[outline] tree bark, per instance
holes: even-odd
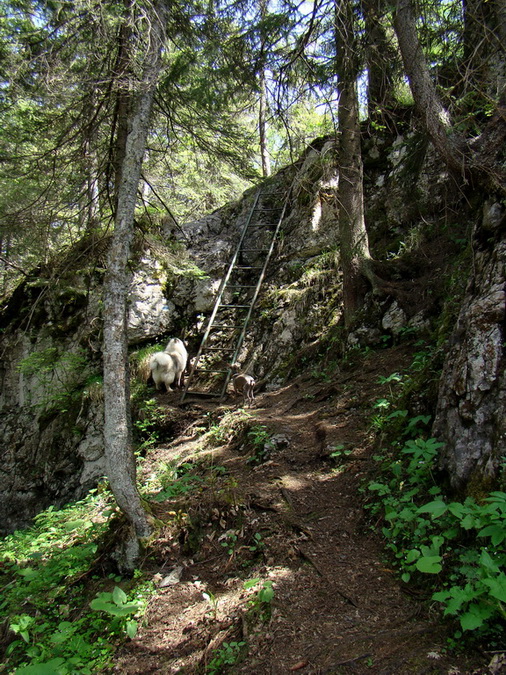
[[[262,166],[262,173],[263,177],[268,177],[271,173],[271,168],[267,145],[267,124],[266,120],[267,114],[267,102],[265,76],[265,72],[263,68],[260,74],[260,90],[259,113],[259,134],[260,150]]]
[[[131,276],[128,267],[132,239],[135,207],[142,162],[145,151],[153,98],[161,67],[161,49],[164,42],[166,21],[166,9],[163,0],[155,0],[146,10],[149,28],[142,60],[142,74],[138,81],[129,84],[129,88],[135,87],[137,93],[130,95],[132,103],[128,117],[128,126],[117,194],[117,207],[115,215],[115,226],[110,249],[104,285],[104,326],[103,349],[104,371],[104,439],[108,476],[115,499],[130,523],[130,528],[118,561],[120,568],[131,572],[140,553],[140,541],[149,535],[150,527],[136,486],[136,469],[132,446],[127,340],[127,295]]]
[[[336,38],[338,54],[337,63],[337,71],[339,79],[339,100],[338,115],[340,136],[338,157],[339,173],[338,202],[341,263],[343,272],[343,293],[345,325],[349,326],[362,306],[367,288],[363,272],[370,257],[368,239],[365,223],[363,193],[363,172],[358,98],[356,82],[358,71],[352,3],[347,0],[336,5]]]
[[[393,99],[394,71],[399,58],[391,43],[388,39],[381,19],[383,0],[363,0],[364,16],[367,42],[366,49],[366,54],[368,78],[368,117],[370,121],[382,123],[388,114],[388,109],[392,107]]]
[[[449,167],[453,170],[463,175],[465,170],[465,148],[463,142],[453,132],[452,125],[449,113],[443,105],[438,95],[433,81],[421,46],[418,37],[411,0],[397,0],[397,6],[394,18],[394,25],[404,65],[417,110],[421,117],[428,134],[433,144]]]
[[[363,167],[362,163],[360,129],[358,121],[358,99],[355,82],[344,83],[340,93],[339,110],[340,143],[339,148],[339,184],[338,193],[341,264],[343,271],[343,292],[345,324],[349,326],[363,305],[365,294],[368,288],[364,276],[364,269],[366,262],[370,257],[367,232],[365,224],[363,194]]]

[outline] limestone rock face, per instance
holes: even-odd
[[[102,427],[103,415],[100,379],[101,375],[101,275],[87,276],[73,272],[62,276],[50,287],[41,283],[39,277],[30,278],[20,286],[2,313],[4,330],[0,338],[0,349],[2,353],[0,404],[0,431],[4,452],[0,473],[0,533],[6,533],[28,524],[35,514],[52,504],[60,505],[80,497],[104,475]],[[142,259],[132,281],[128,333],[132,345],[170,333],[178,316],[175,305],[164,295],[164,278],[158,260],[148,255]]]
[[[504,352],[504,329],[506,314],[506,239],[503,234],[498,236],[494,245],[487,245],[477,249],[474,261],[474,275],[468,286],[466,296],[462,305],[441,379],[436,417],[433,431],[446,444],[441,453],[441,467],[446,470],[454,487],[461,488],[473,477],[479,481],[496,475],[499,467],[506,454],[506,382]],[[489,230],[491,221],[489,213],[485,213],[482,228]],[[500,219],[495,218],[496,228],[500,223]]]
[[[398,305],[397,301],[394,301],[388,310],[384,315],[382,321],[382,327],[385,331],[389,331],[396,337],[407,324],[407,318],[405,313],[402,308]]]
[[[155,277],[154,272],[161,272],[161,266],[158,261],[144,257],[141,261],[141,266],[134,274],[129,299],[128,337],[130,343],[134,344],[167,332],[171,326],[171,318],[174,314],[175,306],[164,296],[162,281],[159,277]]]
[[[0,308],[1,389],[0,394],[0,432],[6,456],[0,468],[0,533],[28,524],[33,516],[51,504],[61,505],[80,496],[104,474],[102,431],[103,415],[100,389],[101,367],[101,300],[103,259],[90,258],[63,267],[57,276],[50,270],[38,270],[15,290],[7,304]],[[262,208],[256,229],[244,243],[246,263],[258,264],[257,250],[266,247],[287,198],[283,227],[238,360],[270,389],[280,385],[287,374],[297,372],[299,356],[340,321],[341,311],[339,249],[336,190],[339,178],[335,168],[335,146],[330,138],[317,139],[299,160],[262,183]],[[169,336],[186,340],[190,356],[195,355],[223,276],[253,204],[257,189],[252,187],[237,201],[165,233],[173,246],[160,253],[154,240],[137,252],[129,298],[128,337],[131,346],[165,342]],[[497,248],[496,258],[484,257],[480,279],[488,289],[485,296],[471,295],[459,321],[460,338],[470,347],[467,355],[455,345],[454,364],[449,364],[436,426],[447,440],[456,475],[461,476],[461,454],[479,443],[500,443],[504,435],[504,399],[498,399],[498,386],[504,388],[500,348],[503,294],[504,249]],[[423,223],[436,220],[447,204],[453,183],[437,163],[433,152],[411,133],[392,141],[365,140],[364,151],[366,218],[373,240],[402,242],[403,231],[423,212]],[[355,344],[376,344],[386,330],[394,336],[425,318],[399,303],[383,303],[365,328],[354,330]],[[502,217],[496,205],[490,204],[483,223],[495,232]],[[379,248],[381,258],[398,252]],[[482,435],[483,424],[488,430],[488,442]]]

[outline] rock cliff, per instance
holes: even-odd
[[[390,293],[370,294],[366,311],[350,335],[344,336],[341,320],[339,249],[336,204],[335,148],[331,138],[317,139],[299,160],[265,181],[261,187],[275,206],[291,191],[287,214],[240,359],[266,387],[275,387],[289,375],[320,360],[341,358],[346,347],[380,344],[382,340],[395,340],[404,332],[426,332],[445,304],[441,281],[461,249],[466,229],[461,222],[472,210],[423,138],[407,128],[403,135],[381,139],[364,137],[366,215],[373,255]],[[0,532],[8,532],[27,524],[36,513],[51,504],[59,505],[82,495],[103,475],[101,384],[101,287],[107,239],[81,241],[50,268],[37,269],[15,291],[1,310],[2,389],[0,396],[0,434],[4,444],[4,460],[0,469]],[[165,341],[171,334],[185,338],[191,354],[196,352],[205,322],[244,220],[248,216],[256,188],[252,188],[236,201],[179,228],[167,221],[158,230],[138,235],[133,259],[128,328],[131,347]],[[262,228],[248,248],[258,248],[263,236]],[[265,231],[273,225],[266,214]]]

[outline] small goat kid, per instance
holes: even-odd
[[[232,380],[235,393],[239,395],[243,394],[243,402],[245,406],[248,402],[251,407],[252,406],[255,398],[254,394],[255,380],[252,376],[242,373],[238,373],[233,376]]]
[[[176,386],[181,387],[183,383],[183,374],[187,365],[188,354],[183,341],[178,338],[172,338],[167,345],[164,351],[153,354],[150,361],[150,371],[157,390],[160,389],[161,383],[165,384],[167,391],[172,391],[171,386],[175,381]]]

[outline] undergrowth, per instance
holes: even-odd
[[[0,621],[5,627],[5,637],[0,645],[1,660],[0,673],[15,673],[19,675],[90,675],[110,667],[117,647],[128,638],[134,638],[150,597],[156,592],[155,582],[137,569],[133,579],[126,580],[107,572],[99,559],[103,543],[110,535],[110,516],[117,511],[108,492],[101,488],[90,493],[86,499],[58,510],[52,507],[36,516],[32,527],[12,534],[0,541],[0,585],[2,592],[0,603]],[[179,463],[162,462],[144,487],[145,496],[153,502],[179,500],[191,492],[197,494],[206,489],[218,498],[224,489],[230,497],[232,488],[227,481],[226,468],[196,461]],[[244,571],[262,556],[265,544],[260,532],[242,527],[239,520],[215,541],[225,554]],[[266,580],[248,600],[248,617],[254,623],[268,621],[273,593],[272,583]],[[217,673],[243,656],[247,649],[246,642],[223,643],[213,656],[205,672]],[[243,419],[238,415],[227,419],[225,437],[241,428]],[[180,527],[188,527],[188,517],[183,513],[170,511],[171,517]],[[263,428],[253,429],[254,437],[265,441]],[[245,590],[252,590],[260,580],[245,582]],[[240,514],[240,508],[231,504],[230,513]],[[225,513],[220,513],[219,529]]]
[[[443,614],[456,622],[455,635],[458,639],[473,632],[473,637],[486,641],[492,648],[500,645],[505,632],[506,604],[506,493],[498,490],[491,492],[479,500],[469,496],[462,500],[452,499],[437,482],[437,459],[442,444],[429,436],[430,415],[412,415],[402,406],[407,402],[402,390],[410,389],[413,393],[415,373],[421,371],[419,352],[405,374],[395,373],[381,380],[387,389],[384,398],[376,400],[371,425],[379,434],[380,449],[374,458],[377,463],[377,475],[361,488],[368,496],[367,508],[377,523],[382,523],[381,531],[392,558],[399,570],[404,582],[416,583],[430,594],[431,600],[441,607]]]
[[[205,671],[206,675],[219,675],[238,663],[245,658],[247,654],[248,646],[246,641],[224,641],[220,646],[212,652],[212,657],[205,667]],[[272,609],[271,604],[274,597],[273,583],[269,580],[263,580],[259,589],[251,596],[247,603],[248,609],[245,616],[246,623],[268,623],[271,617]],[[258,586],[261,581],[259,578],[254,578],[244,582],[243,586],[246,591]]]
[[[251,414],[244,410],[241,409],[233,411],[227,411],[217,417],[208,413],[208,429],[206,433],[205,440],[210,445],[216,447],[223,444],[229,443],[238,438],[250,424]]]
[[[1,648],[3,655],[0,671],[22,675],[67,675],[95,673],[108,665],[119,641],[135,634],[138,620],[143,613],[147,597],[151,592],[150,584],[139,578],[124,589],[122,579],[113,575],[106,577],[94,573],[99,542],[106,532],[111,509],[107,495],[93,490],[86,499],[59,510],[51,507],[36,516],[32,527],[9,535],[0,541],[0,585],[3,591],[0,606],[0,620],[7,628]]]

